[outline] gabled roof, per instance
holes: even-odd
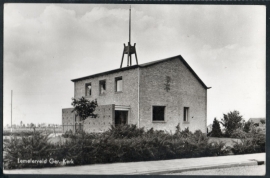
[[[112,70],[104,72],[91,75],[79,78],[73,79],[70,81],[74,82],[86,79],[88,79],[104,75],[107,75],[113,73],[124,71],[137,68],[140,66],[138,65],[134,65],[132,66],[126,67]]]
[[[127,67],[117,69],[104,72],[96,74],[83,77],[75,79],[70,80],[74,82],[79,81],[85,79],[93,78],[96,77],[113,73],[124,71],[132,69],[139,68],[149,67],[163,62],[167,62],[171,60],[178,59],[182,61],[183,63],[193,75],[203,86],[205,89],[209,89],[211,87],[207,87],[199,77],[194,71],[183,58],[181,55],[176,55],[178,56],[175,56],[168,58],[154,61],[138,65],[135,65]]]

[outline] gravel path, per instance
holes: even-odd
[[[214,169],[204,170],[190,171],[178,173],[174,173],[168,174],[166,175],[265,175],[266,171],[266,165],[261,165],[257,166],[252,166],[234,167],[230,168]]]

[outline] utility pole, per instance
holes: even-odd
[[[11,89],[11,133],[12,131],[12,97],[13,91]]]

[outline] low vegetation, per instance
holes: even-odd
[[[240,130],[241,131],[235,131],[234,134],[236,137],[236,134],[238,138],[241,138],[241,142],[235,142],[234,145],[231,150],[235,154],[243,154],[256,153],[265,152],[265,149],[266,145],[265,146],[266,139],[266,135],[260,132],[262,131],[258,130],[252,130],[251,132],[247,133]]]
[[[225,155],[227,152],[223,143],[208,143],[208,138],[200,130],[193,133],[188,130],[180,131],[179,126],[174,134],[167,133],[163,131],[159,131],[151,129],[146,131],[142,128],[138,128],[134,125],[125,125],[117,127],[112,126],[109,130],[101,134],[90,134],[83,132],[74,134],[70,133],[66,133],[65,136],[71,138],[63,144],[51,144],[48,140],[46,135],[43,135],[35,131],[31,137],[22,136],[22,139],[12,138],[4,144],[4,155],[5,169],[13,169],[27,167],[35,167],[60,166],[60,164],[34,164],[22,163],[18,164],[18,158],[21,160],[27,160],[31,158],[33,160],[48,159],[52,158],[56,160],[61,160],[65,159],[70,160],[74,160],[74,165],[79,165],[101,163],[123,162],[138,161],[161,160],[167,159],[186,158],[208,156],[212,156]]]
[[[178,124],[175,134],[151,129],[146,131],[142,128],[138,128],[134,125],[124,125],[116,127],[112,126],[108,131],[99,134],[82,132],[74,134],[70,132],[65,133],[63,136],[70,139],[61,144],[53,143],[48,142],[48,136],[37,132],[33,132],[32,136],[28,137],[22,136],[22,139],[12,138],[4,143],[4,169],[14,169],[28,167],[37,167],[60,166],[64,164],[40,164],[18,163],[18,158],[21,160],[41,160],[53,158],[55,160],[61,160],[65,159],[74,161],[73,165],[79,165],[103,163],[144,161],[157,160],[174,159],[200,157],[207,156],[219,156],[228,154],[231,150],[235,154],[240,154],[257,152],[261,152],[265,151],[265,139],[261,134],[255,133],[256,137],[249,137],[241,143],[236,143],[233,148],[226,147],[224,142],[209,142],[208,138],[205,134],[198,130],[193,133],[186,129],[181,131]]]
[[[258,126],[258,123],[254,123],[249,121],[247,122],[244,120],[238,111],[234,111],[223,115],[223,118],[219,121],[215,118],[213,122],[212,129],[212,130],[208,135],[208,136],[215,137],[220,137],[235,138],[240,139],[240,143],[235,141],[232,147],[231,148],[232,153],[237,154],[243,154],[256,153],[265,152],[265,148],[266,136],[265,131],[261,130]],[[221,132],[220,124],[224,125],[224,132]],[[263,124],[265,124],[265,119],[264,121],[263,119],[259,121]]]

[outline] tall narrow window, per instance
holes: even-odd
[[[91,96],[92,88],[91,83],[87,83],[85,86],[85,96]]]
[[[165,106],[153,106],[153,114],[152,112],[153,116],[153,121],[165,121]]]
[[[122,77],[119,77],[115,78],[115,91],[117,92],[121,92],[122,90],[122,86],[123,88],[122,83]]]
[[[190,107],[184,107],[184,121],[187,122],[188,122],[189,108]]]
[[[105,94],[106,92],[106,80],[101,80],[103,81],[99,81],[99,84],[100,94]]]

